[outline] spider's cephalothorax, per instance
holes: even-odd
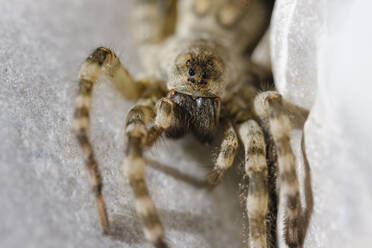
[[[210,42],[201,40],[192,42],[192,46],[187,48],[178,55],[175,60],[175,67],[171,79],[168,83],[168,87],[172,89],[168,97],[174,104],[174,120],[166,132],[167,136],[172,137],[179,137],[188,131],[192,131],[199,140],[204,141],[211,141],[214,135],[217,130],[220,118],[220,95],[224,91],[226,86],[225,77],[225,66],[222,59],[210,43]]]
[[[218,52],[217,45],[203,40],[197,40],[192,42],[192,46],[188,47],[177,56],[175,62],[174,78],[172,82],[168,82],[169,87],[172,87],[179,92],[195,96],[210,97],[215,97],[224,92],[226,85],[225,71],[226,71],[225,65],[221,57]]]
[[[275,158],[278,169],[278,183],[280,190],[280,204],[284,205],[285,241],[291,247],[297,247],[301,241],[301,233],[299,228],[300,208],[299,193],[293,153],[289,143],[290,123],[286,113],[287,103],[283,102],[278,92],[259,89],[264,77],[255,75],[258,70],[249,60],[249,55],[268,26],[273,0],[143,0],[138,2],[137,10],[142,22],[135,28],[145,28],[144,60],[147,79],[136,80],[130,75],[113,52],[105,47],[98,47],[82,66],[79,75],[79,92],[76,102],[73,127],[75,133],[82,148],[96,198],[101,225],[104,231],[108,231],[109,224],[102,195],[102,182],[96,161],[87,134],[92,91],[95,83],[102,68],[117,88],[129,99],[137,99],[137,103],[128,113],[125,124],[126,148],[122,168],[134,192],[137,213],[142,219],[145,238],[157,248],[169,247],[164,240],[164,232],[154,204],[150,196],[144,180],[144,166],[143,151],[154,144],[163,133],[169,137],[178,138],[189,132],[193,133],[201,142],[210,142],[221,127],[225,132],[215,164],[207,180],[210,185],[216,185],[233,162],[238,148],[239,139],[243,145],[245,152],[244,169],[249,179],[246,203],[246,210],[248,219],[249,243],[250,248],[265,248],[274,242],[268,239],[266,217],[268,213],[269,200],[268,169],[267,158]],[[273,149],[266,150],[266,142],[272,142]]]

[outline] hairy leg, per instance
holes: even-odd
[[[266,145],[264,139],[264,135],[258,124],[253,120],[249,120],[240,125],[238,129],[240,139],[244,145],[245,151],[245,171],[249,178],[249,183],[247,201],[247,208],[249,231],[249,240],[250,248],[263,248],[267,247],[267,235],[265,219],[268,209],[268,170],[266,162]]]
[[[177,0],[136,0],[136,7],[135,5],[136,15],[135,15],[138,19],[138,23],[142,24],[137,28],[136,32],[139,36],[139,40],[149,43],[157,43],[162,41],[170,35],[174,33],[175,29],[177,12]]]
[[[89,124],[89,114],[91,103],[92,90],[101,70],[104,69],[110,79],[118,89],[121,89],[123,94],[129,98],[136,98],[141,94],[142,88],[141,84],[137,84],[127,72],[113,52],[106,48],[100,47],[95,50],[86,60],[81,67],[79,75],[79,90],[76,102],[75,111],[73,119],[73,130],[83,151],[86,166],[89,170],[90,178],[94,194],[95,194],[101,226],[103,231],[107,231],[108,225],[108,220],[102,195],[102,180],[100,174],[89,139],[87,135]]]
[[[220,151],[217,158],[213,169],[208,177],[208,181],[211,185],[215,185],[220,182],[225,172],[232,164],[234,160],[237,151],[238,145],[238,140],[237,135],[232,124],[230,122],[225,125],[224,137],[220,147]]]
[[[300,244],[301,238],[301,233],[299,229],[299,223],[301,207],[300,203],[299,188],[295,165],[295,159],[290,144],[290,135],[291,127],[289,119],[285,113],[280,94],[274,91],[268,91],[260,94],[256,97],[254,107],[258,116],[268,121],[269,130],[273,138],[276,148],[278,158],[280,197],[280,202],[285,208],[284,216],[285,226],[284,234],[286,243],[291,247],[296,247]]]
[[[163,98],[156,104],[156,119],[154,110],[155,106],[155,102],[149,99],[140,100],[129,112],[127,117],[125,130],[127,141],[127,147],[125,153],[125,158],[122,165],[123,171],[128,178],[135,197],[135,202],[136,211],[143,221],[143,231],[147,240],[153,243],[156,248],[163,248],[168,247],[164,240],[164,231],[159,218],[154,204],[151,198],[144,179],[144,165],[143,152],[144,148],[152,145],[162,133],[165,129],[169,127],[171,120],[173,105],[168,99]]]
[[[194,12],[199,16],[203,16],[211,9],[211,5],[213,1],[209,0],[193,0],[193,4],[192,7]]]
[[[219,24],[225,27],[229,27],[233,26],[236,22],[238,22],[241,17],[246,13],[249,6],[250,1],[240,0],[236,1],[226,1],[217,12],[217,20]]]

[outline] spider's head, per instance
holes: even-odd
[[[219,80],[223,72],[223,68],[221,60],[217,57],[207,51],[200,51],[200,53],[195,53],[191,52],[185,55],[181,54],[178,61],[177,66],[178,71],[186,77],[188,82],[193,86],[195,85],[201,89],[208,86],[208,84],[212,83]]]
[[[227,73],[226,67],[221,55],[221,48],[216,44],[206,40],[197,40],[192,42],[175,57],[174,67],[172,69],[168,83],[168,88],[171,89],[168,98],[175,103],[175,127],[167,131],[168,136],[178,136],[188,131],[192,131],[199,140],[207,142],[211,141],[215,134],[219,124],[221,99],[225,93]]]
[[[222,94],[225,87],[224,80],[225,82],[225,66],[216,46],[209,44],[203,40],[197,42],[193,42],[191,46],[187,48],[178,55],[175,60],[174,77],[171,88],[176,90],[178,92],[190,95],[194,97],[208,97],[219,96]]]
[[[175,116],[177,127],[167,131],[169,136],[177,136],[185,132],[192,131],[199,140],[207,142],[211,141],[215,134],[219,123],[220,113],[220,100],[225,90],[226,85],[225,74],[226,73],[225,64],[222,59],[218,45],[205,40],[198,40],[193,42],[178,54],[175,58],[174,66],[172,69],[171,77],[168,83],[168,88],[171,89],[168,98],[175,103]]]

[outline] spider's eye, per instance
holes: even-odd
[[[205,79],[207,79],[209,75],[208,74],[208,73],[204,71],[202,74],[202,77]]]
[[[194,76],[195,74],[194,70],[191,68],[190,68],[188,73],[189,73],[190,76]]]
[[[186,66],[190,66],[191,62],[192,61],[188,60],[186,62]]]

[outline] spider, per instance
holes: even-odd
[[[142,79],[134,79],[123,66],[113,51],[103,47],[97,48],[86,60],[81,67],[79,74],[79,88],[74,116],[73,129],[82,149],[96,199],[100,223],[105,233],[109,225],[102,193],[102,180],[87,133],[89,125],[89,114],[93,87],[102,69],[105,73],[126,98],[138,100],[127,115],[125,125],[126,147],[122,168],[134,193],[136,213],[142,218],[144,237],[157,248],[168,247],[164,239],[164,230],[144,180],[144,164],[143,151],[152,146],[163,133],[168,137],[179,138],[190,132],[201,142],[206,143],[211,142],[219,129],[223,129],[224,134],[214,166],[207,178],[209,185],[217,185],[226,171],[232,164],[236,155],[240,139],[245,151],[244,170],[249,179],[246,201],[246,212],[248,219],[249,247],[262,248],[268,247],[267,226],[265,219],[268,213],[269,195],[268,166],[267,157],[275,157],[278,169],[278,183],[280,190],[280,204],[284,205],[285,241],[291,248],[299,245],[301,237],[298,224],[300,205],[298,181],[295,168],[295,160],[289,141],[291,126],[286,110],[287,105],[279,93],[273,90],[263,91],[261,86],[267,75],[250,61],[249,57],[268,27],[273,6],[273,1],[267,0],[160,0],[156,1],[142,0],[136,2],[137,14],[140,20],[137,33],[143,33],[143,54],[146,78]],[[275,149],[268,149],[270,141]]]

